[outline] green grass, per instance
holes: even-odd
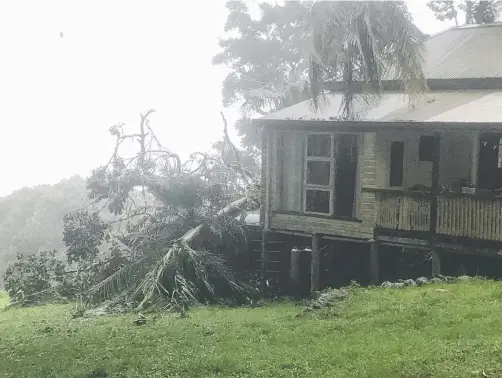
[[[133,325],[134,315],[70,319],[71,305],[8,310],[0,313],[0,377],[85,377],[93,370],[103,367],[111,377],[408,377],[473,377],[486,375],[492,377],[502,377],[502,282],[477,281],[403,289],[352,289],[348,300],[323,313],[316,319],[295,317],[301,307],[286,303],[251,309],[231,309],[201,308],[190,311],[188,319],[164,315],[142,326]]]
[[[0,310],[7,306],[8,306],[9,302],[9,298],[6,292],[0,290]]]

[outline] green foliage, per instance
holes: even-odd
[[[142,116],[139,134],[126,134],[120,125],[110,130],[116,141],[115,153],[108,164],[93,171],[87,182],[90,198],[103,204],[116,218],[107,222],[102,220],[97,212],[81,211],[68,214],[64,220],[64,239],[69,263],[78,262],[80,272],[88,272],[80,276],[79,287],[85,288],[85,300],[97,302],[116,296],[130,303],[149,305],[159,301],[174,307],[184,307],[196,301],[209,301],[226,296],[231,297],[245,286],[239,284],[229,263],[237,261],[233,256],[247,252],[245,236],[237,222],[229,220],[241,210],[232,206],[230,216],[220,212],[228,203],[247,196],[249,187],[253,186],[252,169],[257,172],[253,159],[241,162],[239,155],[227,140],[216,145],[213,153],[194,153],[189,161],[182,163],[177,156],[163,147],[150,127],[147,117],[151,112]],[[123,156],[119,147],[129,139],[140,140],[139,153],[130,157]],[[105,241],[112,246],[112,253],[102,259],[99,251]],[[109,271],[103,268],[114,259]],[[252,202],[246,198],[242,205]]]
[[[458,12],[453,1],[431,1],[427,3],[428,8],[432,11],[437,19],[441,21],[450,20],[455,20],[458,26],[458,17],[457,19]]]
[[[219,149],[207,154],[195,152],[188,161],[182,163],[179,158],[161,145],[149,125],[148,118],[151,111],[141,117],[140,134],[125,134],[122,124],[112,127],[110,131],[116,139],[114,154],[108,164],[94,170],[86,183],[89,200],[84,207],[61,215],[63,226],[62,239],[67,249],[59,255],[55,251],[35,253],[27,257],[19,256],[15,264],[10,267],[4,277],[8,291],[14,301],[24,304],[43,303],[57,296],[96,304],[110,299],[127,302],[127,306],[151,304],[157,301],[182,308],[196,301],[212,301],[225,297],[242,299],[243,284],[239,284],[231,264],[243,265],[237,256],[245,258],[247,242],[241,227],[234,218],[241,212],[240,206],[255,204],[250,198],[256,188],[252,176],[257,170],[252,158],[241,161],[240,155],[227,139],[214,147]],[[120,145],[129,140],[140,140],[140,152],[130,157],[121,156]],[[240,279],[245,278],[246,270],[236,269]],[[232,206],[222,211],[231,201]]]
[[[271,108],[278,108],[294,102],[301,98],[306,71],[308,67],[305,40],[306,25],[308,17],[309,2],[287,2],[282,5],[271,5],[267,3],[259,3],[261,17],[257,20],[253,20],[246,5],[241,1],[228,1],[227,6],[229,13],[224,30],[231,35],[220,40],[220,46],[223,51],[217,54],[213,59],[213,64],[224,64],[230,67],[232,71],[223,82],[223,101],[226,106],[238,103],[242,103],[252,111],[264,112]]]
[[[387,74],[403,82],[403,90],[413,95],[426,89],[421,67],[420,45],[423,35],[413,23],[404,2],[375,2],[371,1],[351,2],[286,2],[282,5],[259,4],[261,16],[254,20],[244,2],[227,2],[229,13],[225,28],[228,36],[220,41],[221,52],[214,57],[213,64],[226,64],[231,70],[223,83],[223,101],[225,106],[240,104],[247,114],[275,111],[313,96],[315,106],[319,106],[319,100],[324,99],[323,94],[326,89],[325,82],[330,80],[357,81],[368,83],[372,92],[380,93],[381,82]],[[246,116],[237,122],[236,126],[245,146],[261,149],[259,136]],[[353,108],[356,100],[353,92],[344,92],[343,118],[355,118]],[[370,99],[365,97],[366,105],[370,105]]]
[[[56,250],[59,258],[64,259],[64,244],[62,239],[63,227],[63,216],[67,213],[79,209],[88,204],[85,180],[80,177],[76,176],[69,179],[64,180],[54,185],[42,185],[31,188],[23,188],[6,197],[0,199],[0,289],[2,285],[1,279],[8,265],[15,263],[17,254],[20,253],[26,256],[45,250]],[[102,215],[109,217],[108,213]]]
[[[501,5],[500,1],[495,0],[491,1],[483,0],[481,1],[464,1],[460,2],[446,1],[431,1],[426,4],[433,12],[437,19],[441,21],[450,20],[455,20],[457,26],[459,25],[458,18],[458,10],[465,12],[465,24],[475,24],[492,23],[496,21],[500,15]]]
[[[422,69],[421,42],[423,35],[413,22],[405,3],[401,1],[345,1],[343,2],[318,2],[313,6],[311,20],[313,52],[311,58],[309,81],[314,104],[317,108],[329,88],[325,85],[326,79],[348,83],[353,82],[360,82],[367,85],[366,95],[357,96],[351,85],[347,85],[343,94],[342,113],[344,119],[355,119],[358,115],[354,108],[356,102],[370,107],[374,102],[374,97],[382,92],[382,80],[391,79],[402,81],[403,90],[412,97],[426,90],[426,86]]]
[[[112,377],[311,377],[387,377],[391,378],[442,377],[499,377],[502,372],[500,325],[502,282],[474,280],[470,282],[399,289],[350,289],[348,299],[330,306],[319,319],[295,317],[301,306],[290,303],[277,303],[258,308],[225,308],[205,307],[193,309],[183,319],[167,314],[146,314],[146,324],[140,327],[134,325],[137,314],[108,317],[69,318],[68,313],[72,306],[48,306],[30,309],[13,309],[0,313],[0,347],[1,373],[7,377],[84,377],[91,371],[104,370]]]
[[[111,169],[106,169],[109,167],[101,167],[94,169],[86,184],[89,198],[96,201],[106,200],[110,212],[115,215],[121,214],[124,210],[128,196],[138,184],[139,173],[134,170],[128,169],[126,164],[122,159],[114,158],[111,165]]]
[[[24,305],[44,303],[60,300],[70,295],[71,286],[65,285],[65,266],[63,262],[56,258],[56,250],[52,251],[43,251],[34,255],[30,255],[25,258],[22,254],[18,254],[17,260],[13,265],[8,267],[4,276],[5,287],[12,302],[20,302]]]
[[[218,65],[224,64],[232,70],[224,80],[222,92],[224,106],[240,105],[246,114],[258,113],[262,114],[288,106],[306,98],[306,83],[308,67],[307,23],[311,2],[286,2],[282,5],[273,5],[263,2],[258,4],[261,13],[259,19],[253,19],[247,6],[243,1],[228,1],[227,6],[229,13],[224,29],[228,36],[220,40],[221,51],[213,59],[213,64]],[[236,125],[240,135],[244,135],[243,146],[261,149],[260,139],[256,129],[251,126],[249,120],[245,115]]]
[[[74,212],[66,214],[63,218],[64,226],[63,239],[67,248],[66,256],[69,263],[87,261],[91,261],[95,259],[99,252],[99,247],[103,242],[105,238],[108,225],[99,217],[98,213],[84,210],[79,210]]]
[[[77,270],[71,270],[71,266],[56,257],[56,251],[44,251],[28,256],[19,255],[16,263],[8,267],[4,277],[5,287],[13,303],[19,306],[28,306],[72,300],[83,299],[87,302],[95,302],[112,298],[116,294],[106,290],[98,295],[94,292],[93,288],[105,280],[110,278],[125,267],[133,265],[132,257],[115,242],[112,242],[106,254],[78,256]],[[139,270],[131,273],[128,279],[132,278],[139,280],[144,273]]]
[[[260,152],[262,147],[262,134],[258,130],[253,124],[251,118],[243,117],[236,121],[234,125],[237,131],[238,136],[241,138],[241,144],[245,147],[248,154],[252,159],[258,163],[255,164],[258,170],[259,169],[261,158]]]

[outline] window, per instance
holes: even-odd
[[[390,157],[390,186],[393,187],[398,186],[402,186],[403,182],[403,174],[404,152],[404,142],[401,141],[391,142]]]
[[[331,173],[331,165],[329,161],[307,161],[307,184],[325,186],[329,186]]]
[[[419,161],[433,162],[434,158],[434,137],[432,136],[426,136],[422,135],[421,137],[420,135],[419,146]]]
[[[307,136],[307,144],[305,162],[304,203],[304,212],[323,214],[332,214],[333,208],[333,190],[333,181],[334,139],[334,134],[312,134]]]

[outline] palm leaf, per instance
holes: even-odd
[[[319,106],[319,96],[325,92],[324,82],[330,77],[342,77],[346,84],[342,104],[342,114],[344,119],[354,119],[358,117],[354,112],[354,102],[357,96],[352,83],[357,82],[364,85],[365,90],[370,92],[370,97],[379,96],[382,91],[382,81],[389,78],[401,81],[404,91],[410,95],[410,99],[426,90],[425,79],[422,71],[421,44],[411,17],[404,2],[343,1],[345,2],[328,2],[316,3],[312,10],[312,48],[310,74],[309,78],[313,104],[316,110]],[[374,103],[370,99],[367,104]]]

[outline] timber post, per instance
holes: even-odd
[[[319,271],[320,259],[320,244],[321,238],[319,234],[315,234],[312,236],[311,259],[311,294],[314,295],[319,289],[319,275],[320,269]]]
[[[268,246],[269,232],[264,229],[262,231],[261,257],[260,274],[260,289],[263,294],[266,290],[267,284],[267,279],[268,257]]]
[[[441,258],[440,254],[437,249],[435,249],[435,248],[431,250],[432,270],[432,276],[435,277],[440,275],[441,273]]]
[[[262,199],[262,209],[263,217],[262,234],[261,255],[260,278],[260,289],[262,293],[265,292],[267,285],[268,261],[268,242],[270,230],[271,189],[272,150],[272,136],[271,132],[264,132],[263,137],[263,142],[262,147],[264,147],[262,153],[266,156],[265,165],[262,161],[262,183],[265,182],[265,188]]]
[[[370,280],[371,284],[376,285],[379,283],[379,245],[377,241],[372,241],[369,248],[369,254],[370,262],[369,260],[370,274]]]
[[[438,213],[439,180],[440,147],[441,138],[440,133],[435,133],[434,136],[433,162],[432,171],[430,198],[430,226],[429,233],[430,231],[429,246],[432,258],[432,276],[434,277],[440,275],[441,269],[440,255],[435,245],[436,243],[436,233]]]

